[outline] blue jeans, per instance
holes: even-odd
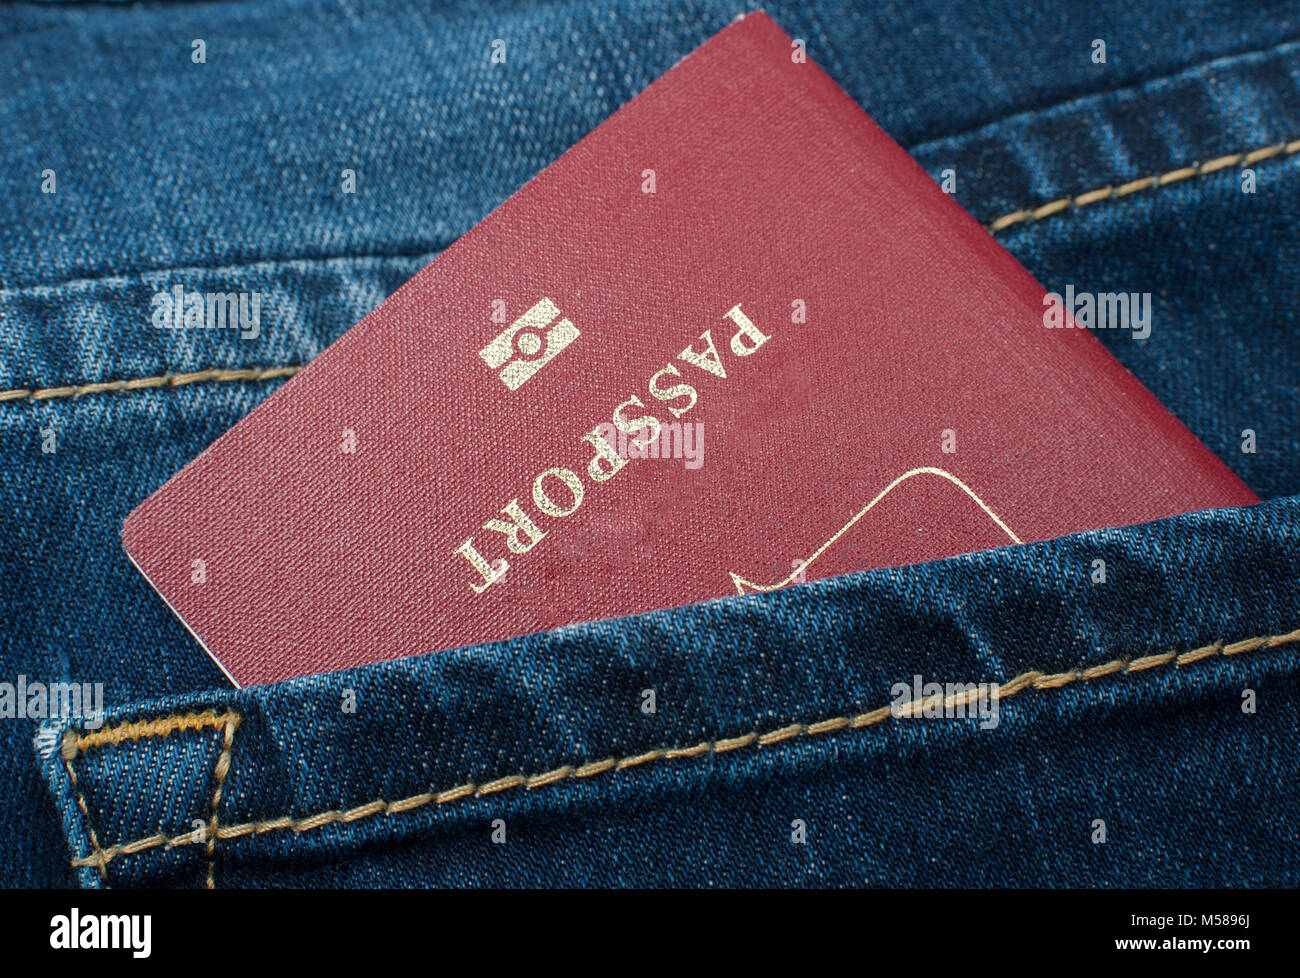
[[[1149,340],[1100,333],[1112,352],[1266,502],[832,580],[236,692],[123,556],[118,528],[135,505],[497,203],[744,8],[714,2],[582,4],[512,10],[376,3],[358,24],[305,3],[16,7],[0,30],[0,186],[0,451],[4,452],[2,681],[102,683],[108,719],[71,717],[47,730],[33,717],[0,721],[0,882],[10,885],[320,886],[489,884],[1294,885],[1300,880],[1296,835],[1300,494],[1300,233],[1300,4],[1241,14],[1232,3],[1093,4],[1086,17],[1064,5],[768,3],[768,12],[937,178],[954,170],[957,196],[1048,287],[1152,292],[1157,313]],[[189,290],[262,293],[260,332],[153,329],[149,297],[180,282]],[[999,684],[997,721],[897,717],[895,688],[914,679]],[[492,40],[505,39],[511,72],[489,70]],[[358,193],[334,192],[349,169]]]

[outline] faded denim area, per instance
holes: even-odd
[[[766,4],[767,11],[938,180],[952,168],[957,199],[982,221],[1231,156],[1232,165],[1003,227],[995,234],[1048,288],[1153,293],[1151,338],[1103,332],[1102,342],[1267,502],[695,606],[236,693],[123,555],[118,532],[124,515],[283,381],[191,372],[292,367],[307,362],[456,237],[670,66],[747,8],[719,3],[257,4],[10,6],[0,27],[0,384],[5,594],[0,680],[103,682],[113,724],[141,720],[132,733],[41,758],[32,720],[0,720],[0,882],[11,885],[742,884],[1295,885],[1300,877],[1296,838],[1300,492],[1299,153],[1244,156],[1300,139],[1300,5],[1178,4]],[[1008,682],[1031,671],[986,731],[974,721],[879,718],[897,681]],[[180,283],[187,291],[260,292],[260,334],[152,327],[151,297]],[[507,64],[489,64],[492,40],[506,40]],[[339,193],[344,168],[356,172],[357,194]],[[1095,38],[1107,41],[1106,65],[1089,59]],[[1107,584],[1089,579],[1096,558],[1107,561]],[[194,39],[205,40],[207,64],[191,63]],[[657,713],[642,713],[643,690],[655,689]],[[138,379],[129,391],[85,386]]]

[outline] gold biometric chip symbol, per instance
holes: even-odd
[[[563,318],[557,305],[549,298],[542,298],[479,351],[480,358],[493,370],[500,370],[499,377],[509,390],[515,390],[549,363],[579,336],[579,331],[569,319]]]

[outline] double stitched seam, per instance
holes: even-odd
[[[176,733],[209,729],[221,729],[223,733],[222,749],[218,757],[214,772],[214,790],[210,805],[210,815],[205,835],[207,859],[206,886],[215,888],[214,871],[215,843],[217,835],[219,807],[231,766],[234,735],[242,719],[238,713],[228,710],[221,713],[209,710],[197,713],[176,714],[160,718],[126,723],[91,733],[79,734],[71,730],[65,732],[62,748],[62,758],[79,807],[83,814],[93,850],[90,856],[74,856],[71,862],[74,867],[96,866],[107,883],[107,864],[113,856],[100,845],[86,800],[72,763],[85,751],[155,738],[164,738]]]
[[[659,762],[727,753],[745,748],[770,746],[801,737],[815,737],[848,730],[857,730],[883,723],[894,715],[892,704],[866,712],[833,717],[810,723],[797,723],[763,733],[756,732],[701,742],[693,746],[654,749],[627,756],[558,767],[539,774],[506,776],[482,783],[469,781],[443,791],[422,793],[394,801],[379,799],[344,811],[330,810],[297,819],[289,816],[217,827],[214,814],[213,835],[225,839],[289,830],[299,834],[337,823],[348,824],[378,815],[392,816],[434,805],[443,805],[518,788],[532,790],[551,786],[570,779],[591,777]],[[1080,681],[1089,682],[1112,676],[1132,677],[1158,668],[1188,666],[1216,656],[1228,656],[1300,642],[1300,628],[1288,633],[1250,638],[1227,644],[1221,641],[1182,653],[1167,652],[1130,659],[1117,659],[1084,669],[1054,673],[1027,671],[999,687],[995,697],[1002,701],[1026,690],[1055,691]],[[195,843],[191,833],[170,836],[159,834],[108,847],[96,853],[102,862],[160,847],[168,849]],[[939,704],[949,707],[971,702],[977,693],[964,693],[948,697],[934,696],[909,705],[906,712],[914,714]],[[93,865],[96,857],[75,857],[73,866]]]
[[[1248,166],[1272,158],[1292,155],[1300,151],[1300,139],[1225,156],[1117,185],[1108,185],[1069,197],[1060,198],[1030,209],[1021,209],[1003,215],[984,225],[988,230],[995,233],[1013,225],[1041,220],[1045,218],[1105,201],[1124,198],[1141,191],[1158,188],[1240,165]],[[42,388],[16,388],[0,391],[0,402],[37,401],[158,388],[171,389],[195,383],[238,382],[262,381],[290,376],[302,369],[301,364],[264,368],[234,369],[212,369],[186,373],[172,373],[132,379]]]

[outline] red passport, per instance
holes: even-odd
[[[839,574],[1258,500],[1083,329],[1046,329],[1043,289],[763,13],[731,25],[668,72],[466,234],[135,510],[122,530],[129,556],[237,684],[256,684],[728,595],[765,591]]]

